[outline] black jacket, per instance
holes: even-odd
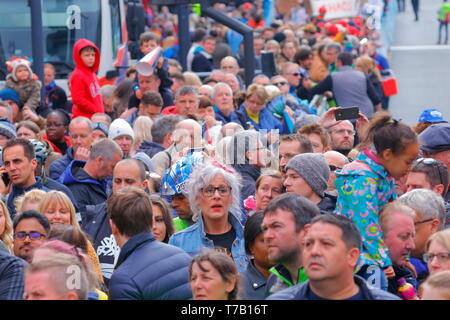
[[[269,296],[266,300],[307,300],[308,292],[310,290],[309,285],[309,281],[305,282],[281,291]],[[364,279],[360,277],[355,275],[354,278],[356,284],[358,285],[365,300],[400,300],[397,296],[391,294],[385,291],[368,286],[368,285]]]
[[[336,207],[337,197],[329,194],[325,193],[325,195],[322,199],[317,205],[319,207],[321,214],[333,213]]]
[[[113,235],[109,222],[109,217],[107,213],[106,201],[102,203],[97,205],[88,205],[82,215],[83,219],[82,224],[82,228],[89,236],[99,259],[105,284],[108,285],[110,279],[120,252],[120,249],[117,244]]]
[[[59,181],[60,178],[68,166],[74,159],[74,152],[73,147],[69,147],[65,155],[62,157],[54,161],[51,165],[49,170],[50,178],[55,179],[53,180]]]
[[[125,243],[121,250],[118,261],[110,281],[110,300],[184,300],[192,298],[191,288],[189,282],[188,267],[192,258],[185,252],[179,248],[157,241],[151,232],[144,232],[134,236]]]
[[[24,269],[26,265],[25,261],[17,257],[10,255],[10,254],[0,250],[0,300],[22,300],[24,291]]]
[[[395,295],[398,295],[398,291],[399,285],[397,282],[400,278],[405,278],[406,282],[412,284],[417,293],[417,280],[411,270],[405,267],[401,267],[393,264],[393,268],[395,273],[395,277],[393,278],[389,278],[388,281],[388,289],[387,291]]]
[[[55,84],[52,88],[47,91],[47,87],[46,90],[46,97],[45,101],[49,108],[54,109],[63,109],[66,111],[71,112],[71,110],[67,110],[67,96],[64,90],[60,87],[56,85]]]

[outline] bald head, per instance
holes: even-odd
[[[194,120],[190,119],[186,119],[179,122],[176,126],[173,137],[174,141],[178,144],[181,144],[193,148],[201,146],[202,142],[202,129],[200,124]]]
[[[114,168],[113,175],[113,193],[118,191],[125,187],[130,186],[137,187],[144,190],[147,186],[146,173],[144,165],[140,161],[136,159],[125,159],[118,162]]]
[[[333,194],[336,192],[335,182],[336,176],[334,171],[339,170],[345,166],[349,161],[344,155],[336,151],[328,151],[323,154],[326,160],[326,161],[330,167],[330,177],[328,182],[327,191],[328,193]]]
[[[220,65],[221,70],[225,73],[231,73],[235,75],[239,72],[239,67],[237,59],[231,56],[227,56],[221,60]]]

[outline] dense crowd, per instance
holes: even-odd
[[[207,18],[191,13],[192,43],[187,59],[189,71],[182,72],[178,57],[175,15],[166,7],[148,7],[146,31],[128,45],[131,62],[162,49],[148,75],[135,64],[120,72],[112,71],[99,80],[97,76],[101,54],[96,44],[86,39],[77,40],[73,52],[75,70],[68,77],[68,92],[55,83],[55,67],[46,63],[44,80],[36,78],[25,58],[15,57],[8,62],[10,73],[0,94],[0,162],[0,299],[72,299],[76,300],[135,299],[208,299],[212,300],[261,299],[347,299],[351,300],[450,299],[450,204],[449,179],[450,157],[450,126],[437,109],[425,109],[412,128],[389,114],[389,91],[384,83],[389,75],[389,61],[377,51],[381,45],[377,29],[367,27],[366,15],[337,20],[327,19],[327,8],[321,7],[317,16],[309,16],[302,1],[266,26],[262,1],[214,6],[254,28],[254,46],[257,75],[248,82],[243,73],[243,36]],[[262,55],[270,51],[277,72],[265,75],[261,62]],[[356,106],[353,116],[344,116]]]

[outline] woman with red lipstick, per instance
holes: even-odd
[[[189,198],[195,224],[173,235],[169,240],[169,244],[179,247],[192,255],[197,255],[207,248],[223,252],[230,256],[236,264],[239,271],[246,270],[248,259],[244,245],[243,227],[241,223],[242,211],[240,204],[241,185],[239,176],[235,171],[216,163],[210,163],[198,164],[194,169],[187,187]]]

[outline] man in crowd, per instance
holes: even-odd
[[[330,169],[323,155],[315,153],[305,153],[294,156],[286,165],[286,177],[284,181],[284,185],[287,192],[294,192],[305,197],[310,200],[318,206],[322,214],[331,213],[333,212],[336,206],[336,197],[333,197],[325,193],[330,176]]]
[[[24,299],[29,300],[87,300],[88,296],[89,284],[86,270],[80,261],[76,256],[59,253],[33,263],[26,268],[24,281],[25,285],[24,290]],[[76,282],[73,280],[76,273]]]
[[[138,110],[134,111],[130,117],[125,120],[131,125],[129,126],[133,126],[136,119],[140,116],[147,116],[153,120],[157,119],[161,112],[163,104],[163,101],[160,94],[155,91],[151,90],[146,92],[142,95]]]
[[[336,170],[341,170],[344,166],[345,165],[349,163],[349,161],[347,157],[346,157],[342,154],[336,151],[332,150],[324,153],[324,156],[329,166],[330,170],[330,177],[328,181],[328,184],[327,189],[325,192],[329,195],[336,196],[337,198],[337,193],[335,184],[336,174],[335,175]]]
[[[84,218],[82,227],[92,240],[95,249],[99,259],[105,283],[107,284],[112,274],[120,252],[120,250],[113,236],[106,207],[106,201],[96,205],[87,205],[84,213],[82,214]],[[114,168],[112,184],[112,192],[113,194],[127,186],[131,186],[146,190],[148,183],[144,166],[139,160],[133,159],[125,159],[118,162]]]
[[[227,56],[221,60],[220,65],[221,70],[225,73],[230,73],[236,76],[239,82],[239,90],[244,90],[245,86],[243,79],[238,75],[238,74],[240,70],[239,65],[237,59],[231,56]]]
[[[441,196],[430,190],[424,189],[415,189],[403,194],[399,199],[400,202],[415,210],[414,224],[415,228],[415,238],[414,236],[415,247],[411,253],[412,256],[410,261],[414,266],[416,270],[418,283],[420,283],[428,277],[429,273],[427,265],[423,260],[423,254],[426,253],[426,243],[430,236],[444,228],[445,211],[444,202]]]
[[[216,40],[214,37],[206,35],[203,39],[200,46],[199,46],[194,53],[194,57],[192,61],[191,70],[194,72],[211,72],[214,68],[213,60],[213,56],[216,44]]]
[[[330,135],[331,141],[331,146],[332,150],[342,153],[345,156],[347,156],[354,146],[355,136],[356,132],[355,131],[352,123],[347,120],[339,121],[335,123],[331,127],[327,128]]]
[[[50,224],[47,218],[36,211],[29,210],[24,212],[16,218],[15,217],[13,225],[14,235],[14,255],[30,263],[32,262],[34,250],[40,247],[46,240],[50,231]]]
[[[408,260],[411,253],[415,248],[415,226],[414,222],[415,214],[414,210],[398,201],[387,204],[380,213],[379,219],[382,232],[386,246],[393,264],[394,275],[388,277],[388,291],[393,294],[398,294],[399,283],[396,281],[403,278],[417,289],[417,280],[414,274],[408,267]]]
[[[186,252],[173,246],[157,241],[151,232],[152,226],[152,203],[149,197],[143,190],[133,187],[126,187],[112,195],[108,201],[107,206],[112,232],[121,251],[113,274],[110,281],[110,300],[159,300],[163,299],[176,300],[190,299],[192,294],[189,282],[188,268],[191,258]],[[160,268],[162,261],[166,266],[170,266],[170,270],[166,267]]]
[[[32,189],[39,189],[44,191],[55,190],[64,192],[71,199],[75,206],[77,206],[77,201],[73,194],[66,188],[55,181],[49,181],[43,182],[41,177],[35,176],[35,172],[38,165],[33,145],[28,139],[14,139],[9,141],[3,149],[2,156],[3,162],[3,166],[12,183],[11,190],[7,197],[6,203],[12,220],[16,214],[15,198],[16,199]]]
[[[131,150],[135,137],[134,132],[132,128],[128,122],[123,119],[115,119],[111,124],[109,128],[108,138],[114,141],[118,144],[121,149],[123,154],[123,158],[129,158]]]
[[[144,152],[151,158],[159,152],[163,151],[171,146],[173,140],[172,136],[176,126],[178,122],[182,121],[184,117],[177,115],[167,115],[159,118],[154,122],[151,129],[152,141],[144,140],[139,147],[138,152]]]
[[[303,282],[307,279],[303,268],[304,264],[301,257],[302,245],[306,230],[305,226],[310,223],[312,219],[320,213],[316,205],[304,197],[293,193],[288,193],[282,195],[271,201],[269,205],[264,212],[264,217],[262,225],[264,240],[268,249],[268,259],[279,264],[269,270],[273,274],[268,278],[266,292],[266,296]]]
[[[177,114],[186,117],[189,115],[194,115],[198,113],[199,100],[198,96],[197,91],[194,87],[190,86],[183,86],[178,89],[175,95],[175,106],[168,107],[161,113],[165,115],[170,114]]]
[[[49,172],[52,179],[58,180],[72,160],[78,160],[87,161],[92,142],[92,134],[93,128],[92,121],[85,117],[80,116],[71,120],[69,127],[69,139],[72,145],[67,151],[64,156],[56,160],[51,164]]]
[[[303,263],[308,280],[301,284],[270,296],[268,300],[399,300],[397,297],[385,291],[369,286],[365,280],[354,274],[355,267],[359,258],[362,241],[359,231],[352,221],[343,216],[331,214],[317,216],[312,221],[305,236],[302,254]]]
[[[107,200],[107,184],[106,179],[112,175],[114,167],[118,161],[122,159],[123,153],[117,143],[109,139],[101,139],[93,145],[89,155],[89,159],[85,162],[76,160],[72,161],[63,174],[60,181],[68,187],[74,195],[80,210],[82,213],[87,205],[99,204]]]
[[[280,139],[279,152],[279,169],[284,177],[286,173],[286,166],[289,160],[295,156],[299,154],[306,153],[313,153],[313,147],[311,141],[306,137],[302,135],[298,134],[292,134],[288,135],[282,135]]]

